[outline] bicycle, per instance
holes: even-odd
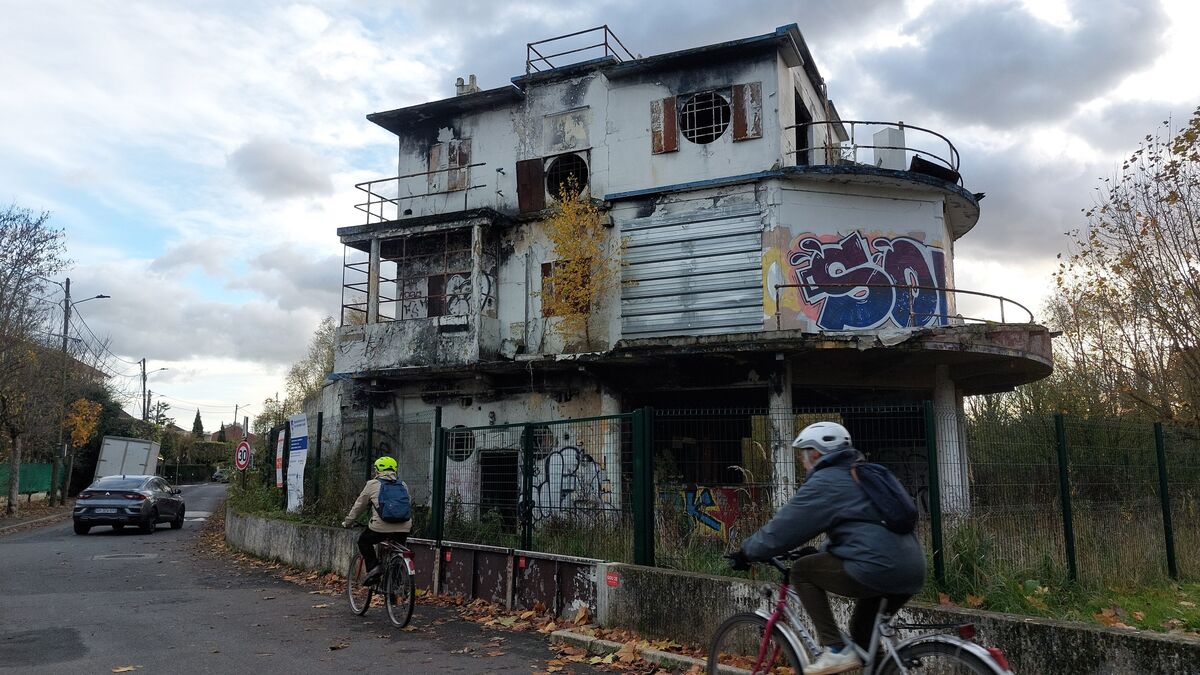
[[[790,567],[785,563],[796,558],[790,555],[771,559],[770,563],[782,576],[773,611],[760,610],[735,614],[720,625],[711,642],[707,664],[708,675],[732,673],[770,674],[789,673],[800,674],[815,658],[821,649],[801,619],[796,607],[800,606],[799,597],[789,583]],[[984,647],[972,641],[975,631],[973,624],[910,623],[898,621],[883,602],[876,618],[869,648],[865,651],[847,637],[845,644],[856,651],[862,663],[861,675],[892,675],[912,673],[991,675],[1012,675],[1007,659],[999,649]],[[900,640],[898,631],[923,631],[915,636]],[[769,589],[763,589],[763,597],[770,602],[774,593]]]
[[[382,588],[385,605],[390,622],[400,628],[406,627],[411,619],[415,604],[415,566],[412,551],[402,544],[385,540],[379,544],[381,565],[385,571],[378,579],[370,583],[363,583],[368,573],[361,553],[356,553],[351,557],[347,575],[347,592],[352,611],[358,615],[365,615],[371,604],[374,595]]]

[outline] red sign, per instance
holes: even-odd
[[[235,467],[239,470],[245,470],[248,468],[250,461],[250,447],[247,441],[242,441],[236,446],[235,453]]]
[[[615,571],[610,571],[606,573],[606,582],[609,587],[619,587],[619,574]]]

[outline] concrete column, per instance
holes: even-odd
[[[620,512],[623,501],[621,473],[622,461],[621,455],[622,447],[621,423],[618,419],[604,422],[602,458],[604,471],[608,484],[608,504],[615,514]],[[621,403],[619,394],[602,385],[600,395],[600,416],[620,415],[621,411]]]
[[[947,365],[937,365],[935,369],[935,376],[933,402],[935,411],[937,448],[943,512],[947,514],[967,514],[970,509],[969,467],[965,435],[961,422],[962,400],[958,395]]]
[[[482,316],[483,304],[482,290],[483,284],[483,230],[479,224],[472,227],[472,265],[470,315],[473,321],[477,321]]]
[[[379,314],[379,295],[381,252],[381,239],[372,237],[370,247],[368,273],[367,323],[373,324],[378,322]]]
[[[792,374],[790,364],[784,361],[778,361],[776,371],[770,376],[768,394],[768,409],[770,425],[771,443],[770,453],[773,472],[773,506],[777,510],[787,503],[797,490],[796,477],[795,454],[791,444],[793,437],[794,425],[792,393]]]

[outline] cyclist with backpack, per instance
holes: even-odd
[[[367,508],[371,506],[371,515],[368,526],[359,536],[357,544],[368,572],[363,584],[369,584],[378,579],[382,572],[376,549],[378,543],[389,540],[404,544],[412,527],[411,502],[407,485],[397,477],[397,461],[389,456],[383,456],[374,461],[376,476],[367,482],[341,525],[349,528]]]
[[[845,645],[831,611],[827,591],[857,600],[850,623],[850,637],[865,650],[869,645],[876,615],[885,599],[888,611],[894,612],[922,588],[926,571],[925,555],[914,533],[916,506],[893,475],[880,465],[866,463],[860,452],[854,448],[848,431],[838,423],[820,422],[804,428],[791,445],[801,451],[801,459],[808,476],[791,500],[763,527],[744,541],[740,550],[726,557],[734,570],[748,570],[751,561],[767,560],[790,552],[821,533],[828,537],[821,550],[799,558],[792,567],[791,581],[815,627],[824,649],[811,666],[805,668],[805,675],[823,675],[848,671],[862,666],[856,650]]]

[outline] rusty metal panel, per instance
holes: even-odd
[[[432,541],[409,539],[407,545],[413,553],[413,558],[416,570],[414,581],[416,588],[431,590],[434,584],[434,572],[436,565],[436,558],[438,550]]]
[[[518,161],[516,165],[516,173],[519,210],[523,213],[539,211],[545,208],[545,195],[543,158],[530,159]]]
[[[466,167],[470,164],[471,148],[471,138],[450,140],[449,146],[448,168]],[[468,179],[469,169],[465,168],[447,171],[447,191],[460,191],[469,188]]]
[[[595,565],[580,564],[565,562],[560,562],[558,567],[559,591],[559,613],[571,619],[580,607],[586,606],[590,617],[596,617],[596,570]]]
[[[660,154],[678,151],[678,128],[676,102],[676,97],[668,97],[663,99],[651,101],[651,130],[652,154]]]
[[[473,572],[475,552],[471,550],[454,547],[444,546],[442,552],[441,572],[442,576],[440,587],[441,594],[461,594],[468,598],[472,597],[474,576]]]
[[[626,247],[623,259],[621,296],[622,332],[625,337],[726,333],[762,330],[762,274],[761,270],[762,226],[757,203],[745,202],[719,207],[703,206],[690,211],[634,219],[620,224]]]
[[[507,552],[503,553],[491,551],[476,551],[474,557],[473,583],[475,589],[472,597],[481,598],[493,603],[508,604],[508,567],[510,556]]]
[[[741,141],[762,137],[762,105],[761,82],[738,84],[732,86],[733,108],[733,141]]]
[[[447,156],[446,153],[446,148],[444,143],[435,143],[429,148],[428,176],[427,174],[428,190],[429,193],[441,192],[444,184],[445,173],[437,171],[446,167]]]
[[[540,559],[518,553],[515,569],[515,585],[514,592],[517,608],[532,608],[539,602],[557,614],[559,611],[557,586],[558,582],[558,563],[553,560]]]

